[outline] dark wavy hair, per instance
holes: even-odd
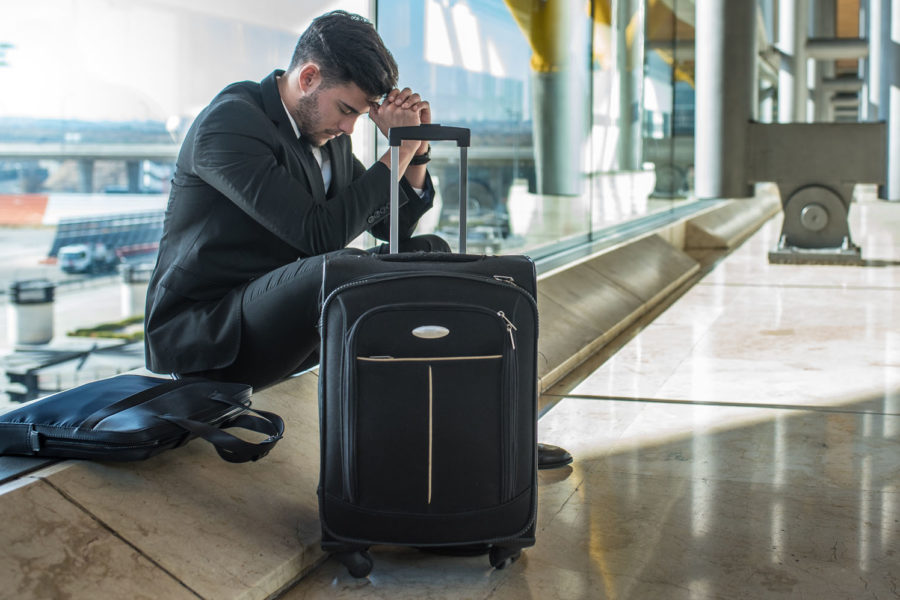
[[[383,96],[396,86],[398,75],[398,68],[394,58],[383,42],[372,23],[363,17],[341,10],[335,10],[316,18],[298,40],[288,70],[292,71],[308,61],[318,65],[326,87],[352,82],[371,98]]]

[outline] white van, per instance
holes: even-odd
[[[114,270],[118,262],[118,257],[109,247],[101,243],[92,244],[74,244],[61,247],[58,253],[58,263],[63,271],[67,273],[96,273]]]

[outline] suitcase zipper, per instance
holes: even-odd
[[[321,331],[323,325],[323,321],[326,310],[332,299],[339,293],[351,288],[372,283],[410,278],[437,277],[466,279],[505,287],[512,287],[526,297],[533,308],[535,313],[535,335],[537,335],[539,324],[537,310],[537,302],[530,292],[516,283],[513,277],[502,275],[475,275],[467,273],[451,273],[436,271],[424,271],[420,272],[379,274],[361,277],[341,285],[330,292],[322,304],[318,326]]]
[[[509,319],[505,314],[504,311],[498,311],[497,314],[506,324],[506,329],[509,335],[512,349],[515,350],[516,348],[515,344],[514,331],[517,331],[517,329],[513,323]]]
[[[503,355],[498,354],[496,355],[467,355],[447,357],[397,357],[385,355],[380,355],[365,357],[356,357],[357,360],[365,362],[441,362],[467,360],[482,360],[503,358]]]
[[[356,504],[356,461],[350,459],[355,451],[356,425],[356,411],[351,409],[351,399],[356,397],[356,378],[350,376],[354,369],[351,345],[346,343],[342,357],[342,381],[341,418],[345,423],[341,426],[342,437],[341,441],[343,488],[345,499],[352,504]]]
[[[515,286],[522,289],[516,282],[514,278],[510,276],[496,274],[491,277],[498,281]]]
[[[518,437],[517,433],[518,415],[518,391],[517,387],[518,375],[515,339],[514,333],[517,329],[514,325],[502,311],[498,311],[498,315],[505,321],[510,342],[508,351],[504,349],[505,359],[503,363],[503,367],[506,377],[505,386],[505,404],[509,413],[506,423],[507,433],[509,440],[507,447],[507,454],[505,476],[506,491],[502,495],[505,501],[512,499],[516,485],[516,458],[518,454]]]

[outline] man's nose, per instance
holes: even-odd
[[[339,124],[339,127],[342,132],[348,135],[352,134],[359,115],[349,115],[343,119]]]

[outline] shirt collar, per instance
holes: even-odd
[[[287,107],[284,102],[282,98],[281,102],[287,116],[294,132],[296,137],[300,140],[301,135],[298,127],[294,119],[290,113]]]

